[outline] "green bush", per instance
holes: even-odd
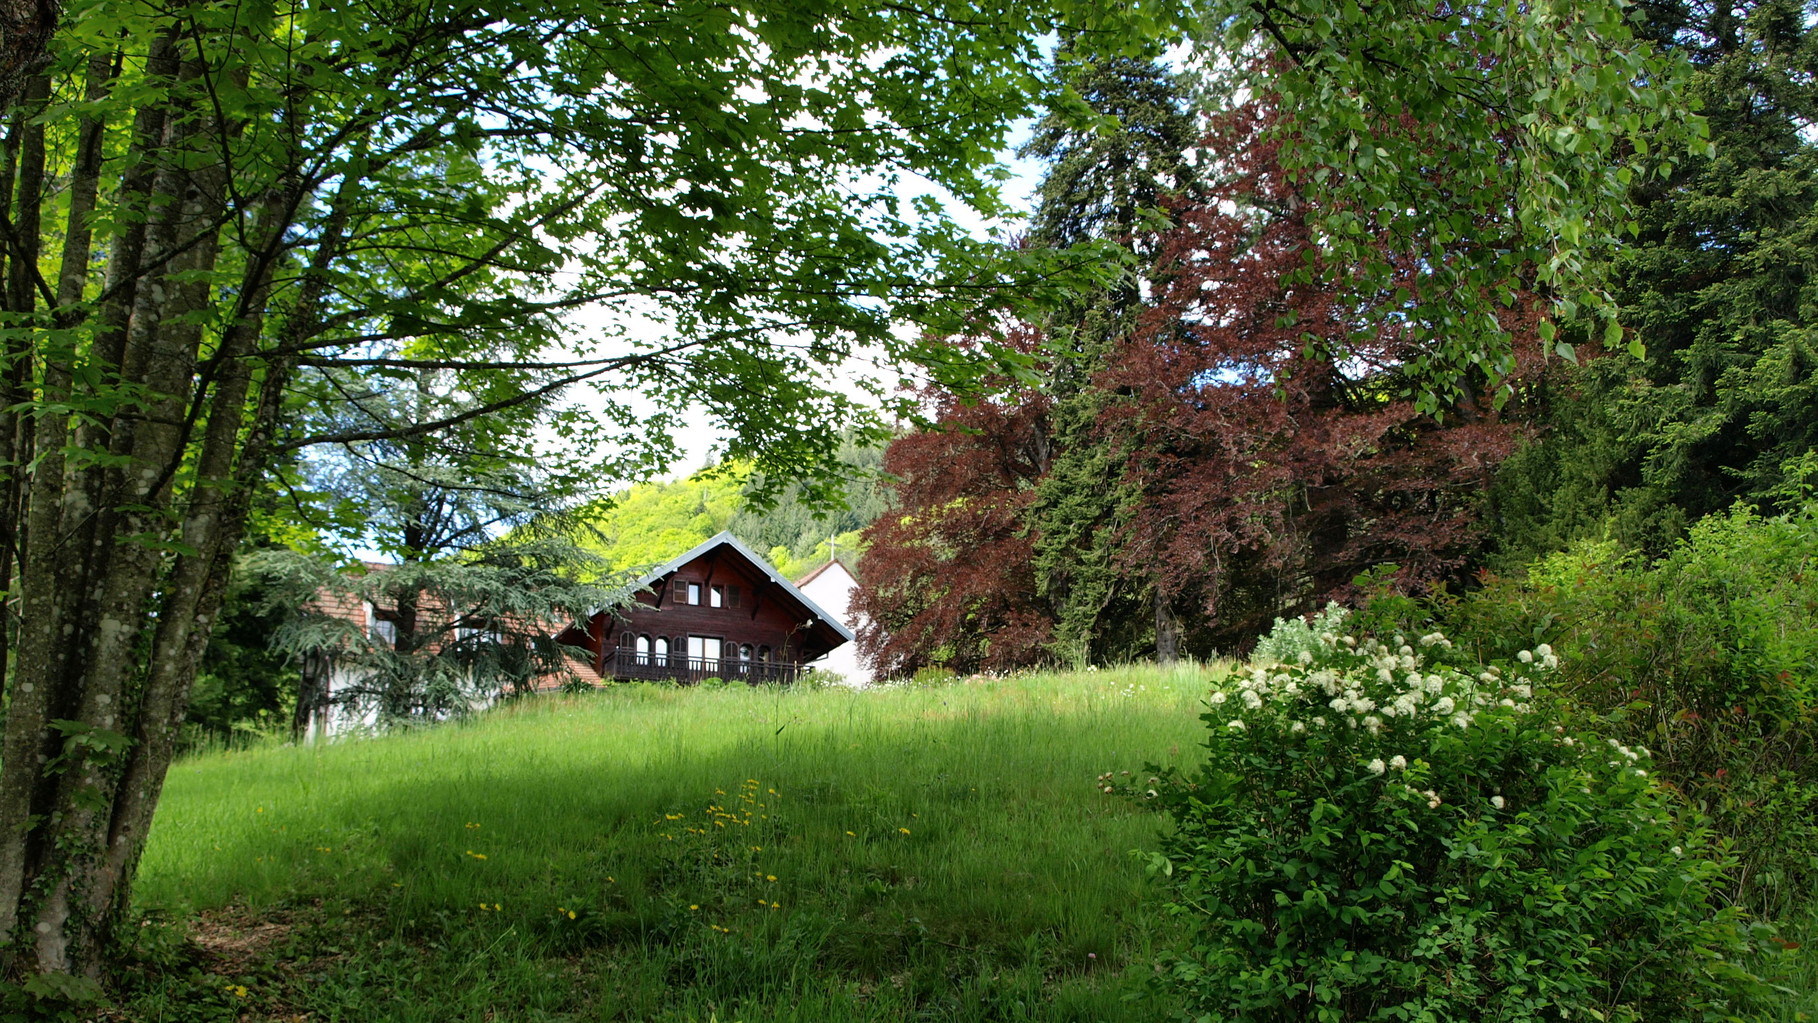
[[[1558,664],[1549,647],[1521,651],[1510,669],[1437,667],[1397,636],[1389,645],[1321,633],[1305,662],[1251,669],[1210,696],[1208,760],[1191,776],[1152,770],[1146,795],[1163,804],[1177,826],[1152,862],[1173,893],[1169,911],[1185,919],[1186,944],[1165,958],[1161,978],[1184,998],[1193,1018],[1250,1021],[1564,1020],[1665,1021],[1746,1019],[1764,986],[1739,964],[1749,952],[1739,917],[1713,900],[1728,864],[1706,828],[1676,820],[1674,797],[1651,776],[1647,752],[1589,736],[1556,722],[1533,697],[1532,686]],[[1445,652],[1451,641],[1432,633],[1417,641],[1424,651]]]
[[[1302,616],[1289,619],[1275,618],[1271,632],[1260,638],[1251,656],[1251,663],[1263,665],[1278,663],[1289,664],[1298,662],[1304,654],[1309,658],[1316,655],[1317,636],[1323,633],[1337,634],[1344,631],[1344,622],[1351,612],[1336,602],[1329,602],[1323,610],[1313,615],[1311,622]]]
[[[1733,840],[1741,862],[1735,878],[1739,894],[1759,911],[1776,914],[1807,898],[1818,882],[1818,506],[1795,514],[1765,518],[1743,508],[1701,520],[1668,555],[1651,563],[1609,542],[1582,543],[1534,563],[1524,579],[1488,578],[1480,589],[1456,599],[1444,595],[1417,604],[1391,594],[1372,599],[1359,618],[1411,628],[1443,628],[1470,657],[1507,658],[1521,645],[1550,642],[1565,662],[1554,687],[1578,703],[1613,717],[1616,738],[1653,747],[1659,771]]]
[[[951,671],[945,668],[933,666],[919,668],[908,681],[909,686],[919,688],[936,688],[953,684],[959,682],[959,677]]]

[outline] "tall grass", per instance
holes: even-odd
[[[528,701],[459,725],[309,748],[271,748],[200,755],[174,767],[140,873],[138,904],[154,917],[201,914],[225,951],[183,976],[164,970],[138,992],[134,1019],[203,1019],[199,991],[221,1012],[352,1020],[575,1019],[678,1020],[1149,1020],[1169,1014],[1141,984],[1147,943],[1166,923],[1151,916],[1133,849],[1152,845],[1158,819],[1095,788],[1097,774],[1195,758],[1208,668],[1139,668],[888,691],[622,688],[584,697]]]

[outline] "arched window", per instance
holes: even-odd
[[[647,635],[638,635],[635,642],[636,664],[648,664],[651,648],[651,638]]]
[[[666,637],[659,636],[654,639],[654,651],[655,663],[660,666],[664,666],[668,664],[670,648],[670,640]]]
[[[743,644],[739,647],[738,656],[740,660],[748,662],[752,660],[753,652],[753,647],[749,644]]]
[[[768,662],[771,657],[771,651],[768,645],[758,646],[757,657],[758,661],[763,662]]]

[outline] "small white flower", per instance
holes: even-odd
[[[1499,795],[1494,795],[1490,801],[1493,807],[1499,810],[1503,809],[1505,805],[1505,800],[1503,796]]]
[[[1305,725],[1299,721],[1293,721],[1290,726],[1290,732],[1294,734],[1299,734],[1305,732]]]
[[[1228,722],[1226,728],[1234,730],[1243,730],[1247,727],[1244,721],[1240,719],[1235,719]]]
[[[1382,727],[1382,719],[1373,715],[1363,718],[1362,725],[1370,734],[1375,735],[1379,733]]]
[[[1676,845],[1671,848],[1671,852],[1676,856],[1683,856],[1683,850],[1681,846]]]
[[[1516,656],[1518,661],[1525,664],[1532,663],[1534,658],[1532,652],[1524,649],[1518,652]]]
[[[1390,767],[1396,770],[1405,770],[1409,763],[1403,755],[1395,755],[1389,762]]]
[[[1553,655],[1553,651],[1549,644],[1543,643],[1534,648],[1534,653],[1544,657]]]
[[[1327,719],[1323,716],[1316,716],[1311,719],[1311,724],[1315,727],[1322,728],[1327,725]]]
[[[1310,665],[1314,658],[1310,651],[1302,651],[1297,658],[1298,662],[1302,665]]]
[[[1225,703],[1228,698],[1224,692],[1220,691],[1215,691],[1210,698],[1210,702],[1214,705],[1219,705]]]
[[[1384,773],[1386,769],[1384,762],[1379,758],[1371,760],[1366,766],[1368,770],[1374,775],[1380,775]]]

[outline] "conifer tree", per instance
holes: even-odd
[[[1056,652],[1066,660],[1089,663],[1132,657],[1152,649],[1162,660],[1172,660],[1173,614],[1146,572],[1114,556],[1138,494],[1123,479],[1130,439],[1105,425],[1107,408],[1119,399],[1093,382],[1118,340],[1135,329],[1144,301],[1157,238],[1168,217],[1168,206],[1189,196],[1198,174],[1190,154],[1199,133],[1182,78],[1154,60],[1081,58],[1063,48],[1056,60],[1069,68],[1067,79],[1094,116],[1083,126],[1054,111],[1041,121],[1022,153],[1048,161],[1029,240],[1037,245],[1064,246],[1091,242],[1112,243],[1121,249],[1123,272],[1104,289],[1078,293],[1043,320],[1050,358],[1046,384],[1053,403],[1049,417],[1051,464],[1037,485],[1029,515],[1036,583],[1055,617]]]
[[[1711,153],[1684,159],[1670,178],[1637,183],[1639,237],[1613,257],[1610,269],[1631,335],[1646,347],[1644,360],[1607,355],[1575,371],[1558,370],[1539,397],[1549,436],[1511,460],[1494,491],[1502,561],[1513,567],[1581,536],[1606,536],[1659,553],[1692,521],[1741,499],[1773,509],[1797,492],[1818,439],[1818,142],[1810,133],[1818,117],[1818,24],[1801,0],[1763,0],[1738,6],[1670,2],[1644,5],[1646,33],[1686,55],[1696,70],[1692,84],[1711,129]]]

